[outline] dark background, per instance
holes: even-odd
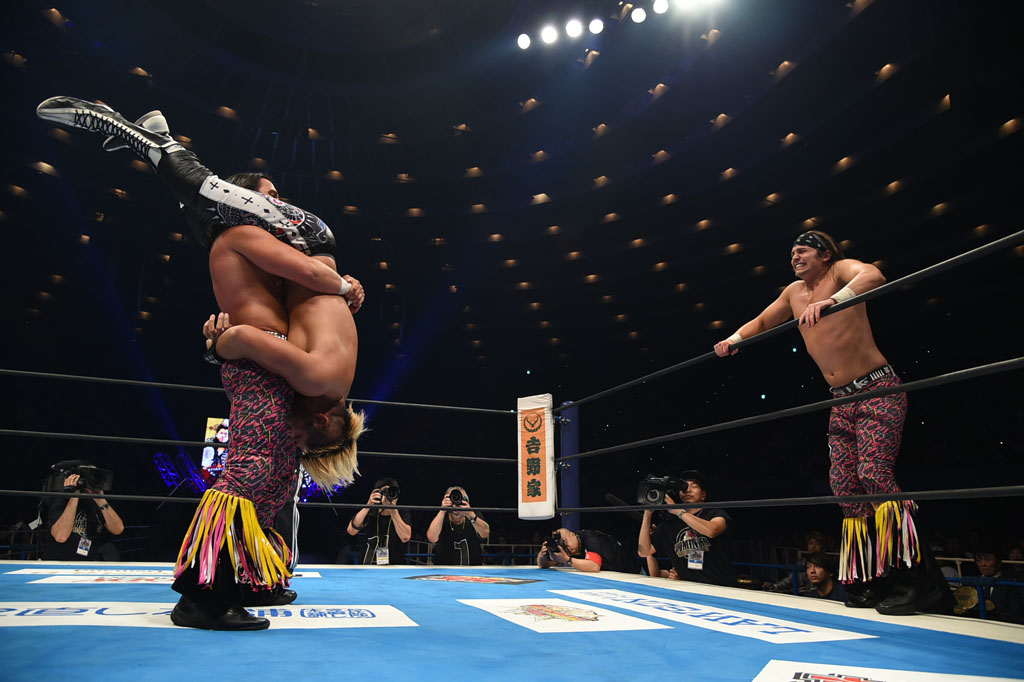
[[[3,323],[7,368],[216,386],[217,373],[199,360],[201,320],[215,310],[205,258],[158,180],[128,154],[103,154],[99,135],[56,129],[33,116],[36,103],[58,93],[105,101],[131,118],[157,107],[207,164],[223,176],[244,168],[269,170],[285,198],[322,216],[338,236],[340,268],[364,281],[368,301],[357,317],[361,346],[353,397],[512,409],[517,396],[551,392],[557,405],[700,354],[759,312],[792,277],[787,255],[794,236],[812,226],[842,240],[848,256],[879,264],[890,281],[1021,229],[1021,70],[1016,19],[998,2],[740,0],[618,23],[616,2],[414,1],[137,2],[124,6],[71,0],[56,6],[21,0],[7,4],[0,39],[5,104],[0,108]],[[581,448],[587,450],[825,399],[828,389],[794,332],[581,408]],[[878,345],[906,381],[1020,356],[1021,246],[902,289],[869,304]],[[673,468],[699,468],[711,475],[713,500],[828,494],[827,416],[822,413],[580,461],[583,506],[604,505],[607,492],[631,501],[638,478]],[[913,393],[898,474],[906,490],[1018,484],[1022,481],[1022,407],[1018,372]],[[1,428],[199,440],[207,416],[227,415],[226,400],[210,394],[3,377]],[[364,450],[515,458],[512,417],[371,407]],[[85,457],[116,471],[115,493],[167,495],[152,459],[158,448],[6,436],[2,444],[8,490],[37,490],[51,463]],[[515,469],[509,464],[455,465],[366,456],[360,481],[334,501],[362,502],[382,474],[400,479],[405,503],[436,504],[449,484],[465,484],[476,505],[514,507]],[[927,532],[992,535],[1003,543],[1022,540],[1020,499],[926,503]],[[813,527],[838,536],[838,507],[736,510],[736,534],[787,543]],[[193,508],[187,504],[118,503],[128,525],[151,526],[145,558],[171,559]],[[305,558],[334,560],[350,510],[309,509],[302,517]],[[538,27],[576,16],[605,18],[604,34],[541,46]],[[636,524],[620,513],[592,513],[582,521],[633,542]],[[489,520],[512,541],[553,529],[495,512]],[[6,496],[0,504],[4,526],[35,518],[35,498]],[[521,31],[535,39],[529,51],[514,46]],[[416,535],[424,532],[430,513],[414,515]],[[600,52],[586,69],[584,48]]]

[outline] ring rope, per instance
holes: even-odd
[[[1024,495],[1024,484],[1014,486],[1003,486],[877,494],[839,496],[818,496],[787,498],[769,498],[750,500],[718,501],[708,501],[700,503],[686,503],[671,505],[620,505],[614,506],[558,508],[558,513],[619,511],[620,512],[653,509],[660,510],[702,508],[743,508],[797,506],[832,505],[839,503],[874,502],[908,500],[975,499],[1019,496]]]
[[[0,495],[8,495],[16,497],[44,497],[67,498],[75,497],[83,499],[103,499],[109,501],[135,501],[146,502],[151,501],[183,503],[200,503],[203,498],[191,497],[151,496],[143,495],[117,494],[103,494],[55,491],[0,490]],[[299,506],[316,507],[328,507],[360,509],[364,508],[379,509],[392,508],[379,505],[368,505],[364,503],[320,502],[299,502]],[[492,507],[474,506],[472,507],[459,507],[457,511],[494,512],[517,512],[519,508]],[[440,505],[407,505],[403,504],[392,507],[401,510],[414,510],[435,511],[443,509],[448,510],[454,509]]]
[[[1024,485],[918,491],[908,492],[838,496],[817,496],[745,500],[692,502],[669,505],[623,505],[592,507],[559,507],[556,511],[560,514],[580,512],[613,512],[705,508],[767,508],[771,507],[833,505],[840,502],[875,502],[905,500],[977,499],[1020,496],[1024,494]],[[20,490],[0,490],[0,495],[9,495],[19,497],[48,497],[94,499],[101,499],[117,501],[150,501],[192,503],[200,502],[200,498],[151,496],[119,494],[91,494],[75,492],[52,492]],[[385,508],[379,505],[368,505],[364,503],[314,502],[301,502],[299,506],[346,508]],[[458,511],[495,512],[517,512],[518,508],[470,506],[460,507]],[[396,509],[433,511],[453,509],[440,505],[395,505]]]
[[[860,304],[889,292],[898,287],[904,287],[920,280],[945,271],[954,267],[1024,241],[1024,229],[1007,236],[882,285],[825,309],[821,314],[826,315]],[[693,366],[717,356],[714,350],[624,383],[574,401],[569,401],[551,411],[556,414],[570,408],[575,407],[683,369]],[[732,349],[738,350],[783,333],[798,326],[800,320],[794,319],[731,345]]]
[[[0,436],[36,437],[63,440],[78,440],[94,442],[105,442],[138,445],[155,445],[197,447],[203,447],[212,446],[210,441],[190,441],[166,439],[141,438],[109,435],[38,431],[13,429],[0,429]],[[425,458],[449,461],[467,461],[493,463],[516,463],[517,459],[488,457],[441,455],[437,455],[421,453],[401,453],[370,451],[361,451],[359,456],[370,456],[408,458]],[[230,445],[230,440],[223,442],[216,442],[218,447]]]
[[[0,376],[11,376],[78,381],[152,388],[159,388],[224,393],[224,389],[220,387],[202,386],[101,377],[40,372],[0,368]],[[443,410],[478,413],[510,415],[517,414],[516,410],[508,410],[403,402],[383,401],[366,399],[350,398],[349,402],[360,404],[368,404]]]
[[[910,382],[843,397],[831,399],[744,418],[724,422],[624,444],[607,447],[560,457],[556,461],[561,462],[658,444],[683,439],[808,413],[833,406],[866,400],[875,397],[933,387],[978,377],[1024,368],[1024,356],[1008,360],[1002,361]]]

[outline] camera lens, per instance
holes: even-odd
[[[464,497],[462,491],[458,489],[454,489],[449,493],[449,497],[453,505],[458,505],[463,501]]]
[[[400,490],[397,486],[388,486],[382,490],[383,496],[390,500],[393,500],[398,498]]]
[[[656,489],[651,489],[647,491],[645,498],[648,504],[660,504],[663,500],[663,494],[660,490]]]

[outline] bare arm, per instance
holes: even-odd
[[[56,541],[61,543],[66,542],[69,538],[74,524],[74,520],[77,513],[77,509],[79,498],[75,497],[69,499],[65,508],[61,515],[53,525],[50,530],[51,535]]]
[[[851,259],[844,259],[836,262],[835,267],[837,277],[846,283],[845,287],[850,289],[855,294],[861,294],[874,289],[885,283],[886,279],[879,269],[874,265]]]
[[[446,514],[445,510],[440,510],[432,520],[427,529],[426,534],[428,541],[436,543],[439,539],[440,534]]]
[[[315,292],[337,295],[341,293],[343,280],[334,267],[316,258],[310,257],[278,240],[263,229],[254,226],[244,225],[232,228],[227,234],[231,235],[230,245],[232,249],[246,258],[259,268],[272,275],[295,282]]]
[[[638,556],[651,557],[655,555],[655,549],[652,543],[651,532],[651,527],[653,515],[653,510],[644,510],[641,524],[638,541]]]
[[[738,351],[731,351],[730,346],[737,341],[741,339],[746,339],[775,327],[791,319],[792,315],[789,298],[792,284],[781,293],[779,297],[761,312],[757,317],[741,326],[733,336],[715,344],[715,352],[722,357]],[[735,339],[737,335],[740,339]]]
[[[383,512],[386,514],[390,514],[394,527],[399,538],[403,543],[407,543],[411,539],[412,533],[411,526],[402,519],[400,514],[397,509],[390,509]]]
[[[288,341],[269,335],[250,325],[235,325],[223,332],[217,340],[217,352],[222,358],[230,360],[245,358],[252,360],[267,370],[284,378],[298,394],[310,396],[326,395],[334,386],[334,374],[331,366],[321,360],[316,360],[309,354]]]
[[[587,559],[577,558],[571,558],[568,565],[582,572],[598,572],[601,570],[601,566],[596,562]]]
[[[94,501],[100,509],[104,527],[113,535],[119,535],[123,533],[124,527],[123,521],[105,499],[97,497]],[[102,490],[98,492],[102,495]]]
[[[715,517],[710,520],[703,519],[689,512],[684,511],[679,515],[681,520],[695,530],[709,538],[713,538],[723,533],[727,528],[727,523],[724,517]]]

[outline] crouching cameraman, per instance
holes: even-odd
[[[654,510],[645,510],[638,538],[638,554],[643,557],[654,556],[658,548],[667,555],[680,579],[726,586],[736,586],[736,577],[729,552],[727,539],[723,537],[733,520],[724,509],[696,508],[659,510],[656,528],[652,536],[651,527],[654,516]],[[639,486],[638,503],[657,504],[669,504],[704,503],[707,497],[703,474],[690,470],[677,477],[656,478],[651,476]]]
[[[101,549],[106,535],[120,535],[124,530],[123,521],[110,504],[103,498],[82,499],[75,497],[50,497],[47,517],[49,524],[49,535],[44,552],[45,560],[104,560]],[[47,486],[47,491],[77,492],[102,495],[112,482],[112,473],[80,460],[55,464]]]
[[[441,503],[446,508],[439,511],[429,525],[426,534],[429,541],[435,543],[433,565],[482,565],[482,551],[481,540],[489,537],[490,527],[480,515],[472,511],[456,511],[457,509],[471,507],[468,495],[462,487],[454,486],[447,489]]]
[[[600,531],[584,530],[576,533],[566,528],[559,528],[549,539],[545,540],[537,557],[537,564],[541,569],[560,564],[565,564],[583,572],[616,571],[634,573],[638,572],[637,563],[625,554],[620,543],[609,535]]]

